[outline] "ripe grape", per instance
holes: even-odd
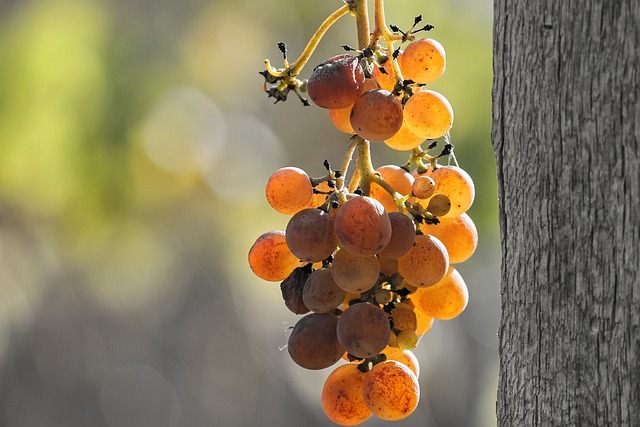
[[[353,363],[338,366],[333,372],[331,372],[325,381],[322,391],[321,398],[322,407],[325,413],[330,420],[337,424],[345,426],[351,426],[359,424],[371,417],[371,412],[365,403],[363,398],[362,387],[365,377],[365,373],[359,370],[357,364]]]
[[[423,142],[425,138],[419,136],[410,130],[404,119],[403,122],[399,130],[392,137],[388,138],[384,141],[386,145],[395,150],[400,151],[406,151],[411,150],[419,146]]]
[[[311,313],[302,318],[297,322],[292,331],[288,341],[288,351],[293,361],[301,367],[312,370],[317,370],[326,368],[332,365],[340,359],[344,353],[344,350],[338,341],[336,331],[338,320],[336,316],[329,314],[325,314]]]
[[[432,90],[424,89],[413,94],[406,103],[404,109],[404,118],[410,130],[417,135],[427,139],[436,139],[441,137],[448,133],[453,123],[453,110],[448,100],[441,94]]]
[[[332,273],[330,268],[322,268],[312,272],[305,282],[302,294],[302,298],[305,305],[309,309],[317,313],[326,313],[331,312],[342,303],[347,293],[336,284],[333,278]]]
[[[380,175],[394,190],[402,195],[405,195],[411,192],[412,185],[414,178],[411,174],[401,167],[394,165],[386,165],[378,168],[377,171]],[[370,188],[370,192],[369,196],[379,201],[384,207],[387,212],[398,211],[398,206],[392,195],[377,183],[372,182]]]
[[[377,364],[366,374],[362,388],[364,400],[373,414],[384,420],[399,420],[407,417],[416,409],[419,399],[419,384],[416,376],[406,365],[394,360],[388,360]]]
[[[304,268],[299,267],[294,270],[287,278],[283,280],[280,286],[282,296],[286,307],[292,312],[296,314],[304,314],[310,311],[308,307],[304,304],[303,297],[303,290],[305,286],[305,283],[310,273]]]
[[[416,306],[421,308],[426,314],[434,318],[445,320],[449,320],[454,318],[464,311],[468,302],[469,296],[467,286],[459,272],[455,268],[450,267],[445,277],[433,286],[419,289],[410,297]]]
[[[387,258],[380,254],[379,259],[380,269],[380,273],[388,277],[392,276],[393,274],[397,273],[397,268],[398,264],[396,258]]]
[[[263,234],[257,239],[250,249],[248,256],[249,265],[254,273],[263,280],[276,282],[286,279],[300,263],[299,259],[292,253],[287,245],[284,231],[280,230],[275,230]]]
[[[419,362],[416,356],[409,350],[404,350],[394,347],[387,346],[381,353],[386,355],[387,360],[394,360],[399,362],[406,366],[419,378],[420,368]]]
[[[363,255],[371,255],[379,253],[388,243],[391,237],[391,224],[388,216],[382,204],[373,198],[366,196],[355,196],[341,205],[336,215],[334,223],[335,234],[343,247],[356,254]]]
[[[337,336],[340,343],[347,352],[352,355],[361,358],[368,358],[378,355],[381,350],[385,348],[389,340],[390,332],[390,327],[387,316],[383,310],[376,305],[364,302],[354,304],[348,307],[339,318],[337,325]]]
[[[392,212],[388,214],[391,224],[392,231],[390,241],[383,250],[379,252],[380,257],[384,257],[394,259],[406,254],[411,248],[415,239],[415,226],[413,220],[406,215],[400,212]]]
[[[437,193],[447,196],[451,201],[451,209],[444,217],[450,218],[458,216],[466,212],[473,203],[475,195],[475,188],[472,179],[466,171],[459,167],[455,166],[441,166],[430,173],[430,177],[435,181],[437,188]]]
[[[375,255],[359,255],[351,252],[345,248],[341,248],[336,253],[333,260],[331,269],[332,275],[336,283],[339,287],[347,292],[354,293],[360,293],[368,290],[378,281],[380,270],[380,265],[378,259]]]
[[[308,206],[312,199],[313,195],[313,189],[311,181],[308,175],[302,170],[296,167],[286,167],[278,170],[271,175],[267,182],[265,191],[268,202],[275,210],[281,213],[291,215]]]
[[[402,331],[411,331],[415,332],[417,328],[417,317],[412,306],[406,303],[399,303],[391,310],[390,314],[393,321],[393,325],[394,329]]]
[[[437,194],[429,199],[427,210],[434,215],[439,217],[444,216],[450,211],[451,207],[451,202],[449,198],[445,195],[441,194]]]
[[[351,124],[350,120],[352,105],[349,105],[348,107],[337,109],[333,109],[329,110],[329,115],[330,119],[335,127],[339,130],[345,133],[352,134],[356,133]]]
[[[337,240],[334,230],[334,219],[328,214],[321,209],[313,208],[305,208],[292,216],[287,225],[286,230],[286,241],[292,253],[302,261],[307,262],[319,262],[329,257],[335,250],[337,246]]]
[[[407,45],[402,56],[398,59],[404,78],[422,84],[426,84],[431,83],[438,79],[444,72],[446,67],[446,56],[444,48],[438,41],[428,38],[413,41]]]
[[[364,139],[371,141],[383,141],[395,135],[402,125],[403,119],[403,110],[400,101],[391,92],[381,89],[376,90],[371,90],[362,94],[355,103],[352,108],[350,121],[352,126],[356,133]]]
[[[446,273],[449,266],[449,256],[443,243],[436,238],[427,234],[422,235],[416,235],[414,244],[410,251],[398,259],[398,271],[409,284],[418,287],[423,287],[430,286],[438,282]]]
[[[331,58],[317,66],[313,71],[307,83],[307,91],[312,101],[319,107],[330,109],[339,109],[351,106],[358,98],[362,93],[364,89],[365,78],[364,71],[358,58],[354,56],[346,54],[342,54]]]
[[[312,199],[307,207],[312,207],[316,208],[322,206],[326,201],[328,194],[325,194],[333,191],[334,189],[330,187],[327,181],[323,181],[315,186],[315,191],[313,193]]]
[[[380,64],[374,64],[373,73],[373,77],[378,83],[381,88],[390,92],[393,92],[397,82],[393,69],[389,58],[386,61]],[[380,71],[384,68],[384,72]]]
[[[469,259],[476,250],[478,242],[478,236],[477,229],[472,219],[466,213],[454,218],[442,218],[438,224],[430,224],[424,223],[419,226],[421,230],[439,239],[445,246],[449,255],[449,260],[451,264],[455,264],[463,262]]]
[[[430,177],[425,175],[421,175],[416,177],[412,185],[412,192],[414,196],[420,199],[428,199],[433,196],[436,188],[436,184],[434,180]]]
[[[404,330],[397,333],[396,341],[398,348],[405,350],[411,350],[417,347],[418,342],[419,338],[415,331],[408,330]]]

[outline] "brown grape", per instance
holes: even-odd
[[[446,56],[444,48],[438,41],[428,38],[413,41],[407,45],[402,56],[398,59],[404,78],[422,84],[426,84],[434,82],[444,73],[446,66]]]
[[[362,388],[364,400],[373,414],[382,419],[391,421],[403,419],[410,415],[417,407],[420,395],[418,379],[414,373],[405,365],[395,360],[388,360],[377,364],[366,374]]]
[[[286,279],[300,263],[299,259],[292,253],[287,245],[284,231],[280,230],[275,230],[263,234],[257,239],[250,249],[248,256],[249,265],[254,273],[263,280],[275,282]]]
[[[364,139],[371,141],[383,141],[395,135],[402,125],[403,119],[403,109],[399,100],[391,92],[381,89],[376,90],[371,90],[362,94],[355,103],[352,108],[350,121],[352,126],[356,133]]]
[[[421,308],[427,315],[437,319],[446,320],[453,319],[463,312],[467,305],[469,297],[467,286],[459,272],[451,266],[446,276],[440,281],[434,285],[429,287],[418,289],[415,294],[410,297],[416,306]]]
[[[415,226],[413,220],[406,215],[400,212],[392,212],[388,214],[391,223],[392,231],[390,241],[383,250],[379,252],[379,257],[394,258],[398,258],[408,252],[411,248],[415,239]]]
[[[340,344],[337,338],[336,330],[338,322],[338,317],[330,314],[325,314],[311,313],[300,319],[296,324],[292,331],[288,341],[288,351],[293,361],[301,367],[312,370],[317,370],[326,368],[334,364],[341,358],[345,351]]]
[[[455,264],[463,262],[469,259],[476,250],[478,242],[478,234],[477,229],[472,219],[466,213],[454,218],[441,218],[439,224],[430,224],[424,223],[419,226],[421,230],[439,239],[445,246],[449,255],[449,260],[451,264]]]
[[[349,363],[338,367],[330,374],[325,381],[322,391],[321,400],[322,407],[327,417],[335,423],[344,426],[353,426],[362,423],[372,416],[371,412],[364,401],[362,390],[362,386],[365,377],[365,373],[359,370],[357,364],[353,363]]]
[[[451,202],[449,198],[445,195],[441,194],[437,194],[430,198],[428,203],[427,210],[434,215],[440,217],[445,216],[451,209]]]
[[[406,120],[404,120],[399,130],[392,137],[388,138],[384,141],[386,145],[395,150],[400,151],[405,151],[412,150],[417,147],[423,142],[425,138],[417,135],[409,129],[406,123]]]
[[[305,208],[292,216],[287,225],[286,230],[286,241],[292,253],[302,261],[307,262],[319,262],[329,257],[335,250],[337,246],[337,240],[334,230],[334,219],[328,214],[321,209],[313,208]]]
[[[364,89],[365,78],[364,71],[358,58],[354,56],[346,54],[342,54],[331,58],[317,66],[313,71],[307,83],[307,91],[311,99],[317,106],[328,109],[337,109],[346,108],[352,105],[362,93]]]
[[[424,89],[412,95],[406,103],[404,109],[404,118],[410,130],[417,135],[427,139],[436,139],[441,137],[448,133],[453,123],[453,110],[448,100],[441,94],[432,90]]]
[[[412,192],[414,196],[420,199],[428,199],[433,196],[436,188],[436,184],[434,180],[430,177],[425,175],[420,176],[416,177],[412,185]]]
[[[267,200],[272,207],[277,211],[281,213],[291,215],[308,206],[312,199],[313,195],[313,189],[311,181],[308,175],[301,169],[294,167],[286,167],[278,170],[271,175],[267,182],[265,190]]]
[[[397,273],[397,268],[398,264],[396,258],[387,258],[381,255],[379,257],[380,273],[388,277],[392,276],[393,274]]]
[[[292,312],[296,314],[304,314],[310,311],[308,307],[304,304],[303,297],[303,290],[305,286],[305,283],[310,273],[309,273],[306,268],[297,267],[287,278],[283,280],[280,286],[282,296],[286,307]]]
[[[343,203],[338,210],[334,222],[335,233],[340,243],[343,247],[356,254],[363,255],[373,255],[381,251],[388,243],[391,237],[391,224],[388,216],[382,204],[373,198],[366,196],[356,196]]]
[[[451,200],[451,210],[443,217],[451,218],[456,217],[466,212],[473,203],[475,195],[475,188],[472,179],[466,171],[459,167],[455,166],[441,166],[431,172],[430,176],[436,184],[438,194],[446,195]]]
[[[337,336],[340,343],[347,352],[352,355],[361,358],[367,358],[375,356],[383,349],[385,348],[389,340],[390,330],[389,322],[384,311],[376,305],[364,302],[354,304],[348,307],[339,318],[337,326]]]
[[[394,190],[402,195],[410,194],[414,178],[412,175],[404,169],[396,165],[386,165],[380,167],[376,170],[380,175]],[[384,207],[387,212],[399,211],[398,205],[391,194],[377,183],[372,182],[370,188],[370,192],[369,196],[379,201]]]
[[[409,284],[418,287],[423,287],[430,286],[438,282],[446,273],[449,266],[449,256],[443,243],[436,238],[427,234],[422,235],[416,235],[414,244],[410,251],[398,259],[398,271]]]
[[[332,275],[336,283],[339,287],[347,292],[354,293],[360,293],[368,290],[378,281],[380,270],[380,265],[378,259],[375,255],[359,255],[351,252],[345,248],[341,248],[336,253],[333,260],[331,269]]]
[[[302,298],[305,305],[309,309],[317,313],[326,313],[331,312],[342,303],[347,293],[336,284],[333,278],[332,273],[330,268],[324,268],[313,271],[306,280],[302,294]]]

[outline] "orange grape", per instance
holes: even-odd
[[[384,141],[386,145],[395,150],[400,151],[405,151],[412,150],[417,147],[423,142],[425,138],[417,135],[412,131],[411,131],[406,123],[406,120],[404,120],[399,130],[392,136]]]
[[[478,234],[477,229],[472,219],[466,213],[454,218],[441,218],[439,224],[432,224],[422,223],[419,228],[425,233],[427,233],[439,239],[444,245],[449,255],[449,260],[451,264],[455,264],[463,262],[469,259],[476,250],[478,242]]]
[[[375,255],[361,255],[355,254],[344,248],[340,248],[336,253],[333,260],[331,269],[334,280],[339,287],[347,292],[354,293],[360,293],[369,290],[378,281],[380,270],[380,265],[378,259]]]
[[[448,100],[441,94],[432,90],[424,89],[412,95],[406,103],[404,109],[404,118],[410,130],[417,135],[427,139],[436,139],[441,137],[448,133],[453,123],[453,110]]]
[[[312,199],[313,195],[313,189],[311,181],[308,175],[302,170],[296,167],[286,167],[278,170],[271,175],[267,182],[265,190],[267,200],[272,207],[277,211],[281,213],[291,215],[308,206]]]
[[[402,195],[408,195],[411,191],[414,177],[404,169],[395,165],[386,165],[380,167],[376,170],[380,175],[394,190]],[[370,192],[369,196],[379,201],[384,207],[387,212],[398,211],[398,206],[392,195],[377,183],[372,182],[370,188]]]
[[[300,263],[299,259],[293,254],[287,245],[284,231],[280,230],[275,230],[263,234],[257,239],[250,249],[248,256],[249,265],[254,273],[263,280],[275,282],[281,281],[287,278]]]
[[[436,319],[447,320],[453,319],[463,312],[467,305],[469,297],[467,286],[459,272],[451,266],[446,276],[440,281],[432,286],[418,289],[411,297],[416,307],[420,307],[426,314]]]
[[[472,179],[466,171],[459,167],[455,166],[441,166],[431,172],[430,176],[436,184],[436,193],[447,196],[451,202],[451,209],[444,217],[450,218],[458,216],[466,212],[473,203],[475,195],[475,188]]]
[[[320,107],[330,109],[339,109],[351,106],[358,98],[362,93],[364,89],[365,78],[364,71],[358,58],[354,56],[346,54],[342,54],[331,58],[317,66],[313,71],[307,83],[307,91],[312,101]]]
[[[399,362],[403,364],[409,368],[417,377],[419,377],[420,369],[419,361],[415,355],[409,350],[404,350],[394,347],[388,346],[380,352],[385,355],[388,360],[394,360]]]
[[[347,293],[336,284],[333,278],[332,273],[330,268],[322,268],[312,272],[306,280],[302,293],[302,300],[307,308],[317,313],[326,313],[331,312],[342,303]]]
[[[320,192],[316,193],[314,190],[311,201],[307,207],[312,207],[316,208],[322,206],[326,201],[328,194],[325,194],[333,191],[334,189],[330,187],[327,181],[323,181],[315,186],[315,190]]]
[[[332,372],[329,375],[325,381],[322,391],[321,398],[322,407],[327,417],[335,423],[344,426],[353,426],[362,423],[372,416],[371,412],[365,403],[362,392],[362,387],[365,377],[365,373],[359,370],[357,363],[349,363],[338,367]]]
[[[381,251],[388,243],[391,237],[391,224],[388,216],[382,204],[373,198],[366,196],[357,196],[348,200],[339,207],[334,222],[335,233],[340,243],[343,247],[356,254],[363,255],[373,255]]]
[[[434,321],[433,317],[429,316],[424,311],[420,306],[416,306],[413,302],[413,294],[404,302],[413,306],[414,312],[416,316],[417,322],[416,335],[420,337],[421,336],[430,331],[430,330],[433,325]]]
[[[394,360],[388,360],[377,364],[366,374],[362,388],[364,400],[373,414],[382,419],[391,421],[403,419],[410,415],[417,407],[420,396],[418,378],[406,365]]]
[[[413,306],[406,303],[399,303],[391,310],[390,314],[393,321],[393,328],[402,331],[415,331],[417,328],[417,317],[414,311]]]
[[[317,370],[326,368],[333,365],[341,358],[345,351],[340,344],[337,338],[336,330],[338,322],[338,317],[330,314],[324,314],[312,313],[305,316],[298,321],[294,327],[289,338],[287,347],[291,358],[295,363],[304,368],[312,370]]]
[[[421,175],[416,177],[412,185],[412,192],[414,196],[420,199],[428,199],[433,196],[436,188],[436,184],[434,180],[430,177],[425,175]]]
[[[336,128],[341,131],[345,133],[352,134],[356,133],[351,124],[350,120],[352,105],[348,105],[350,106],[344,108],[338,109],[333,109],[329,110],[329,116],[331,121]]]
[[[378,83],[381,88],[390,92],[394,92],[393,91],[397,82],[395,77],[393,69],[391,65],[391,59],[387,59],[386,61],[380,64],[375,63],[373,70],[373,77]],[[384,68],[384,72],[380,71]]]
[[[409,284],[418,287],[424,287],[432,285],[438,282],[446,273],[449,266],[449,256],[443,243],[436,238],[427,234],[422,235],[416,235],[413,247],[411,248],[409,252],[398,259],[398,271]]]
[[[399,100],[391,92],[381,89],[376,90],[371,90],[362,94],[355,103],[352,108],[350,121],[352,126],[356,133],[364,139],[371,141],[383,141],[395,135],[402,125],[403,119],[403,109]]]
[[[392,212],[388,214],[391,223],[392,231],[390,241],[383,250],[378,254],[382,257],[391,258],[398,258],[408,252],[411,248],[415,239],[415,226],[413,220],[406,215],[400,212]]]
[[[327,213],[320,209],[314,208],[305,208],[292,216],[287,225],[286,230],[286,241],[292,253],[302,261],[307,262],[317,262],[322,261],[332,255],[337,246],[337,240],[334,230],[334,219]]]
[[[376,305],[364,302],[351,305],[340,315],[337,325],[337,336],[340,343],[347,352],[352,355],[361,358],[368,358],[378,355],[381,350],[386,347],[389,340],[390,332],[390,326],[386,314],[381,308]]]
[[[444,48],[438,41],[428,38],[413,41],[407,45],[402,56],[398,59],[404,78],[422,84],[426,84],[431,83],[438,79],[444,72],[446,67],[446,56]]]

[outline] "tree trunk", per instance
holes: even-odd
[[[497,160],[502,248],[502,318],[499,332],[500,370],[497,410],[498,426],[639,426],[640,418],[640,182],[640,0],[590,0],[556,1],[494,0],[494,34],[493,143]]]

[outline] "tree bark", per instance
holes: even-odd
[[[494,0],[494,34],[493,143],[498,167],[500,221],[503,257],[501,290],[502,316],[499,334],[500,372],[497,408],[498,426],[638,426],[640,422],[640,248],[640,0],[588,0],[556,1]]]

